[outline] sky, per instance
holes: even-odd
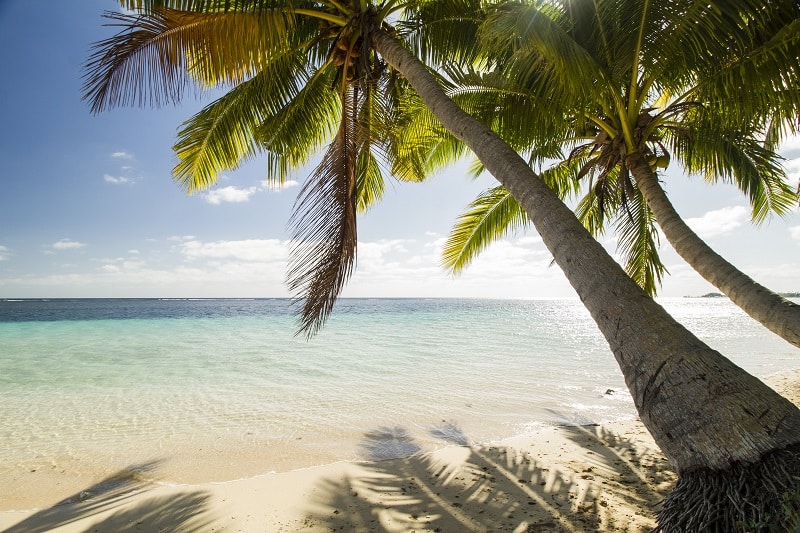
[[[266,162],[257,158],[236,170],[222,173],[215,188],[189,196],[170,178],[176,158],[171,149],[180,125],[212,100],[191,95],[177,108],[119,108],[93,116],[81,98],[82,68],[92,43],[113,34],[103,23],[101,12],[118,8],[113,0],[43,2],[0,0],[0,68],[4,74],[0,89],[0,298],[119,297],[287,297],[285,278],[289,233],[286,226],[298,191],[310,168],[300,169],[281,191],[265,186]],[[453,297],[532,298],[572,297],[576,296],[533,229],[519,232],[492,246],[461,275],[455,278],[440,266],[441,247],[457,216],[479,192],[496,183],[489,175],[474,180],[467,175],[465,162],[414,185],[390,180],[384,200],[360,217],[357,270],[342,295],[346,297]],[[747,199],[733,187],[708,184],[675,168],[664,176],[666,190],[680,214],[715,250],[756,280],[776,291],[800,291],[800,212],[772,218],[757,228],[750,223]],[[691,270],[662,238],[662,257],[670,272],[661,291],[662,296],[699,295],[716,290]],[[800,178],[800,142],[792,141],[782,148],[789,181],[795,185]],[[612,255],[616,254],[616,241],[610,232],[601,240]]]

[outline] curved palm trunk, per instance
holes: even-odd
[[[658,182],[657,177],[641,154],[637,152],[628,157],[628,165],[644,198],[652,210],[665,236],[677,253],[705,279],[730,298],[735,304],[760,323],[795,346],[800,347],[800,305],[795,304],[757,283],[719,255],[692,231],[676,211]]]
[[[374,30],[372,37],[374,47],[390,64],[406,77],[427,106],[447,129],[468,145],[488,169],[511,193],[524,208],[550,251],[604,335],[621,369],[643,422],[683,480],[691,482],[678,485],[660,518],[661,527],[686,530],[693,523],[683,519],[684,515],[697,516],[697,511],[687,513],[685,495],[708,502],[707,494],[692,489],[698,473],[702,473],[702,483],[708,483],[708,474],[725,480],[735,464],[746,468],[757,467],[776,451],[790,449],[789,468],[794,476],[800,471],[800,410],[793,404],[707,346],[677,322],[635,284],[549,188],[541,181],[520,156],[487,127],[462,111],[449,99],[423,64],[386,33]],[[791,476],[778,487],[794,484]],[[723,525],[731,523],[726,515]]]

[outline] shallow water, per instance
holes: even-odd
[[[521,434],[541,424],[603,422],[635,417],[632,403],[610,351],[578,300],[497,301],[493,300],[343,299],[322,332],[310,341],[293,335],[296,323],[286,300],[92,300],[0,301],[0,482],[47,470],[85,476],[101,476],[134,463],[160,459],[163,479],[176,482],[223,480],[350,459],[381,459],[461,440],[486,442]],[[697,335],[757,377],[800,367],[800,352],[760,326],[725,299],[665,299],[660,303]],[[361,445],[366,434],[387,436],[385,448],[373,437],[369,449]]]

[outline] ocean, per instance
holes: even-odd
[[[346,460],[387,459],[454,443],[489,443],[533,431],[541,425],[599,423],[636,417],[633,404],[609,349],[579,300],[341,299],[324,329],[310,340],[294,334],[298,323],[288,300],[280,299],[62,299],[53,300],[0,300],[0,487],[19,486],[46,472],[76,479],[97,479],[132,465],[159,462],[159,478],[168,483],[222,481]],[[724,298],[660,299],[669,312],[707,343],[759,378],[800,367],[800,352],[759,325]]]

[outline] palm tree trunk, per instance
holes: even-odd
[[[628,157],[627,163],[641,192],[654,214],[667,239],[676,251],[693,269],[727,296],[738,306],[754,319],[795,346],[800,347],[800,305],[795,304],[757,283],[719,255],[692,231],[676,211],[658,182],[657,176],[640,153],[637,152]]]
[[[695,337],[641,290],[516,152],[484,125],[461,110],[446,95],[426,67],[385,31],[372,31],[372,44],[388,63],[405,76],[426,105],[449,131],[463,141],[526,211],[543,240],[604,335],[620,367],[643,422],[682,479],[666,503],[659,519],[661,528],[674,531],[695,529],[708,515],[704,511],[713,494],[720,494],[721,518],[713,524],[731,525],[745,512],[745,519],[772,511],[774,503],[753,501],[759,499],[776,500],[775,492],[795,487],[794,475],[800,475],[800,409]],[[766,476],[769,483],[778,486],[765,497],[766,490],[734,488],[731,478],[744,475],[757,486],[756,478],[775,454],[779,454],[778,464],[790,473],[779,480],[771,469]],[[695,490],[696,483],[706,483],[706,492]]]

